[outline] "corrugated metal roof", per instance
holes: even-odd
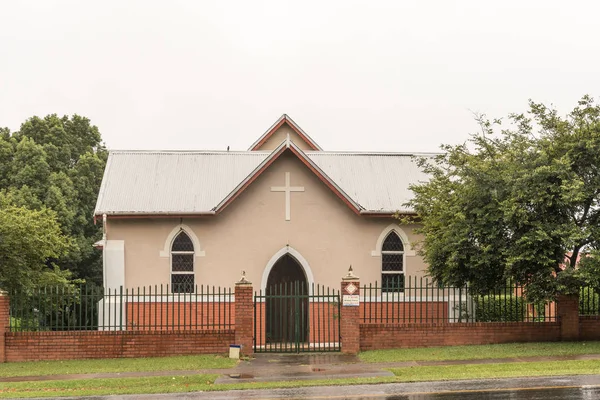
[[[109,214],[192,214],[209,213],[264,161],[272,153],[259,151],[235,152],[193,151],[111,151],[108,160],[94,215]],[[427,180],[409,154],[315,152],[305,153],[319,168],[365,211],[411,212],[402,205],[412,197],[409,184]]]
[[[95,214],[125,214],[182,213],[189,214],[209,212],[264,160],[270,152],[182,152],[112,151],[109,156],[98,199]]]
[[[345,153],[307,152],[308,157],[324,171],[351,198],[367,211],[412,212],[403,205],[414,196],[408,185],[428,180],[427,175],[423,173],[416,163],[411,154],[375,153]]]

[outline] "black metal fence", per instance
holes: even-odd
[[[464,322],[553,322],[557,320],[555,302],[528,302],[523,295],[525,289],[516,283],[509,283],[483,295],[474,294],[466,287],[439,286],[427,278],[406,276],[394,281],[388,281],[383,289],[378,283],[362,285],[361,290],[361,323],[441,323]]]
[[[130,289],[125,288],[107,289],[93,285],[82,285],[67,287],[43,287],[25,292],[10,292],[10,330],[14,332],[29,331],[134,330],[182,330],[233,329],[235,324],[234,315],[234,294],[231,289],[211,286],[196,286],[194,293],[171,293],[169,285],[159,285]]]
[[[322,286],[313,284],[309,286],[300,282],[288,282],[269,287],[264,291],[255,292],[254,299],[254,351],[259,353],[266,352],[288,352],[292,353],[309,352],[331,352],[340,351],[341,347],[340,328],[340,291]]]
[[[10,331],[25,331],[127,330],[184,330],[233,329],[235,324],[234,307],[234,294],[231,289],[211,286],[196,286],[194,293],[171,293],[169,285],[159,285],[130,289],[105,289],[92,284],[67,287],[41,287],[25,292],[10,292]],[[400,323],[497,322],[553,322],[557,320],[556,302],[533,303],[526,300],[522,286],[510,283],[484,295],[471,294],[468,288],[435,285],[430,279],[406,276],[402,281],[389,281],[383,289],[378,283],[362,285],[361,290],[360,318],[362,323]],[[311,295],[302,294],[310,304],[307,315],[315,319],[303,323],[318,328],[310,330],[326,336],[311,339],[317,343],[338,343],[339,325],[339,291],[315,285]],[[596,289],[584,287],[579,292],[579,311],[581,316],[600,316],[600,294]],[[258,346],[266,345],[267,333],[260,330],[266,328],[266,320],[275,316],[266,307],[266,295],[273,296],[269,299],[273,305],[277,296],[293,296],[289,294],[259,293],[254,301],[265,304],[256,309],[258,320],[263,320],[254,336],[259,338]],[[330,323],[333,328],[325,328],[321,323]]]
[[[579,295],[579,314],[583,316],[600,316],[600,297],[599,290],[594,288],[588,287],[581,287]]]

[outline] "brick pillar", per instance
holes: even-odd
[[[579,340],[579,299],[578,295],[559,295],[557,301],[557,314],[558,314],[561,326],[561,339],[564,341],[574,341]]]
[[[253,324],[254,320],[253,299],[253,290],[252,283],[245,279],[245,273],[243,273],[242,277],[235,285],[235,344],[241,345],[241,354],[248,356],[253,354]]]
[[[5,336],[8,331],[9,327],[9,297],[7,292],[0,290],[0,363],[6,362]]]
[[[342,278],[341,287],[341,291],[342,299],[340,329],[341,341],[341,349],[343,353],[350,354],[358,354],[360,350],[359,302],[360,286],[359,277],[354,275],[350,266],[348,274]]]

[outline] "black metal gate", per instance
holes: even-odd
[[[309,289],[305,283],[297,281],[277,284],[267,288],[264,293],[260,291],[254,295],[254,351],[258,353],[271,352],[297,353],[302,352],[325,352],[340,351],[341,347],[340,336],[340,296],[339,290],[330,289],[320,285],[311,285]]]

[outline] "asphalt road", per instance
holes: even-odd
[[[86,397],[91,400],[164,400],[168,399],[187,400],[263,400],[286,399],[323,400],[471,400],[477,399],[490,400],[508,399],[513,400],[565,400],[593,400],[600,399],[600,375],[584,375],[580,376],[541,378],[497,379],[439,382],[409,383],[343,386],[311,387],[287,389],[230,391],[153,395],[127,395]]]
[[[357,397],[348,399],[373,399],[377,398],[391,400],[473,400],[477,399],[494,400],[569,400],[583,400],[600,399],[600,388],[549,388],[547,389],[521,390],[505,390],[478,392],[479,391],[469,392],[445,393],[419,394],[396,395],[377,397]]]

